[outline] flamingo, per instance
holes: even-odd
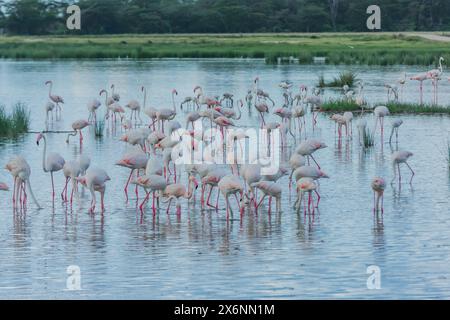
[[[261,174],[261,166],[256,164],[254,164],[244,165],[241,171],[241,175],[243,178],[248,188],[248,192],[250,201],[254,203],[255,209],[257,208],[256,195],[256,187],[253,186],[253,184],[260,181],[262,177]]]
[[[385,106],[376,106],[373,112],[375,116],[375,120],[374,133],[375,134],[377,129],[377,125],[378,121],[380,123],[381,131],[381,135],[383,138],[384,128],[384,118],[390,114],[390,113],[389,109]]]
[[[220,168],[216,168],[207,172],[206,176],[203,177],[201,182],[203,187],[206,188],[206,184],[210,186],[210,191],[207,200],[207,206],[217,209],[218,209],[218,200],[219,192],[217,195],[216,205],[214,206],[210,203],[210,199],[213,189],[218,186],[218,184],[223,177],[227,176],[226,172],[222,169]]]
[[[289,187],[291,187],[292,182],[292,178],[294,171],[298,168],[306,165],[306,161],[305,157],[299,154],[293,153],[290,158],[289,163],[290,166],[292,170],[291,169],[291,173],[289,177]]]
[[[321,170],[314,167],[308,166],[303,166],[296,169],[293,174],[295,181],[297,181],[303,178],[310,178],[316,181],[317,180],[325,178],[328,179],[329,177],[326,173]],[[320,202],[320,198],[321,199],[320,195],[317,190],[314,190],[318,197],[318,199],[317,206]]]
[[[184,198],[190,200],[194,193],[194,189],[192,185],[194,185],[196,191],[198,187],[198,183],[194,176],[190,176],[189,178],[188,191],[183,184],[173,184],[169,185],[164,189],[163,193],[163,197],[167,197],[169,202],[166,213],[168,213],[170,209],[172,200],[176,200],[177,214],[181,214],[181,207],[180,198]]]
[[[80,155],[79,161],[80,167],[80,173],[81,175],[85,175],[87,170],[90,166],[91,160],[89,157],[89,156],[82,154],[84,155]]]
[[[133,119],[133,114],[134,116],[135,123],[139,118],[139,122],[142,123],[142,120],[140,116],[141,107],[140,103],[136,100],[130,100],[125,106],[125,107],[130,109],[131,111],[130,121],[134,120]]]
[[[133,146],[139,145],[141,148],[145,153],[146,149],[145,142],[147,137],[146,132],[143,131],[138,129],[134,129],[129,131],[123,135],[119,140],[127,143]]]
[[[77,182],[76,178],[80,175],[81,171],[81,169],[79,161],[66,161],[63,168],[63,173],[66,179],[65,186],[61,194],[61,197],[64,202],[68,202],[67,192],[68,188],[68,184],[71,180],[72,182],[72,188],[70,201],[72,204],[73,196],[73,195],[77,187]],[[77,198],[78,196],[78,192],[76,192]]]
[[[30,181],[31,169],[28,163],[22,156],[17,156],[13,158],[6,164],[5,169],[8,170],[14,179],[13,202],[14,207],[16,207],[17,203],[16,201],[21,201],[21,206],[25,208],[27,201],[27,195],[25,189],[25,185],[26,185],[31,196],[33,201],[39,210],[42,208],[37,201],[32,189]]]
[[[428,77],[427,73],[422,73],[415,75],[410,78],[410,80],[414,80],[419,81],[420,85],[419,87],[420,93],[420,104],[423,104],[423,81],[427,80],[428,78]]]
[[[147,89],[143,86],[142,85],[141,90],[144,94],[143,101],[143,106],[142,106],[144,114],[145,114],[149,117],[152,122],[151,122],[150,126],[153,126],[153,129],[155,129],[155,125],[157,117],[157,112],[158,110],[156,108],[150,107],[147,108],[146,104],[147,100]]]
[[[346,124],[346,135],[348,136],[350,131],[350,136],[352,136],[353,132],[352,127],[353,129],[353,113],[351,112],[346,112],[343,114],[343,118]],[[349,128],[350,126],[350,130]]]
[[[227,175],[222,177],[218,183],[218,187],[220,192],[225,199],[227,208],[226,209],[227,218],[230,212],[233,213],[229,200],[229,195],[235,195],[240,194],[241,202],[238,201],[238,205],[241,215],[243,212],[244,208],[242,204],[244,191],[244,186],[242,182],[238,176],[232,175]]]
[[[276,182],[270,181],[258,181],[260,182],[253,183],[252,186],[257,188],[262,191],[263,195],[257,206],[257,210],[263,202],[266,197],[269,196],[269,213],[271,212],[271,208],[272,198],[276,198],[276,208],[277,212],[281,212],[281,202],[282,188],[280,184]]]
[[[104,89],[102,89],[99,94],[99,96],[102,96],[104,92],[105,96],[105,106],[107,107],[107,111],[105,115],[105,119],[107,119],[109,117],[109,113],[111,109],[111,107],[115,102],[116,101],[108,96],[108,92]]]
[[[163,134],[164,132],[164,121],[173,120],[177,113],[176,108],[175,99],[175,95],[178,95],[177,91],[174,88],[172,91],[172,99],[173,107],[172,109],[166,108],[161,109],[156,112],[156,119],[157,121],[161,121],[162,129]]]
[[[151,193],[153,193],[153,203],[152,208],[154,213],[156,212],[155,201],[155,194],[158,190],[158,192],[162,192],[166,189],[167,185],[166,179],[159,175],[144,175],[137,178],[136,180],[132,181],[132,183],[142,187],[145,191],[147,195],[142,203],[141,202],[140,209],[143,213],[143,208],[146,203],[149,199]],[[159,197],[158,202],[159,204]]]
[[[392,128],[390,136],[389,143],[391,143],[394,133],[396,134],[396,140],[398,143],[398,135],[399,127],[403,124],[403,120],[401,119],[395,119],[392,123]]]
[[[300,210],[301,206],[304,196],[305,192],[309,194],[308,206],[308,210],[311,211],[311,205],[312,203],[313,213],[314,213],[315,208],[312,193],[313,192],[317,190],[317,185],[315,181],[311,178],[305,177],[306,178],[302,178],[297,181],[297,199],[294,205],[294,209],[297,209],[297,214]],[[305,213],[306,211],[306,203],[305,205]],[[318,203],[317,206],[318,208]]]
[[[69,142],[69,138],[72,136],[76,136],[79,131],[80,139],[80,147],[82,146],[83,140],[82,130],[88,126],[89,126],[89,121],[83,120],[78,120],[72,123],[72,127],[75,132],[71,134],[68,134],[66,141],[67,145]]]
[[[51,113],[52,117],[52,121],[53,119],[53,111],[55,107],[55,105],[54,103],[49,101],[45,106],[46,118],[46,119],[45,123],[47,124],[49,119],[49,113]]]
[[[306,140],[301,142],[299,146],[295,149],[295,153],[299,154],[308,158],[308,163],[310,157],[316,164],[320,170],[320,166],[317,162],[313,156],[313,153],[321,149],[327,148],[327,145],[321,141],[314,139],[308,139]]]
[[[96,99],[92,99],[92,100],[88,102],[87,107],[89,114],[88,121],[91,122],[95,122],[97,118],[96,115],[96,111],[100,108],[101,104],[101,102],[100,101]]]
[[[44,141],[43,159],[42,164],[44,172],[50,172],[52,185],[52,195],[53,201],[55,196],[54,179],[54,172],[57,172],[63,169],[65,162],[63,157],[57,153],[49,153],[47,156],[47,142],[46,137],[42,132],[37,135],[36,143],[39,147],[40,140],[43,139]]]
[[[255,102],[255,107],[258,112],[259,112],[261,119],[261,128],[263,128],[263,125],[267,124],[266,123],[264,117],[264,113],[269,113],[269,108],[266,102]]]
[[[235,113],[234,108],[215,107],[214,109],[218,112],[225,116],[225,117],[230,118],[234,120],[240,120],[242,115],[241,108],[243,107],[243,103],[242,100],[239,100],[239,105],[237,109],[238,111],[237,115],[236,112]]]
[[[49,97],[52,102],[56,104],[56,110],[58,113],[58,109],[60,113],[61,111],[61,106],[58,104],[64,104],[64,100],[61,96],[52,94],[53,84],[54,83],[50,80],[46,82],[45,81],[45,85],[49,85]]]
[[[101,206],[102,214],[105,210],[104,201],[104,197],[106,189],[106,182],[111,180],[105,170],[98,168],[92,167],[87,170],[85,175],[75,179],[88,189],[91,193],[92,198],[91,202],[91,206],[89,211],[92,215],[94,213],[96,205],[96,201],[95,190],[101,194]]]
[[[380,199],[381,201],[381,212],[385,212],[384,211],[383,205],[384,191],[386,187],[386,183],[384,179],[380,177],[375,177],[372,181],[371,185],[372,189],[374,192],[374,212],[379,212],[380,208]]]
[[[394,176],[391,182],[391,184],[393,183],[396,178],[397,172],[398,169],[399,180],[399,184],[400,186],[401,182],[400,164],[404,163],[410,170],[412,174],[410,181],[410,185],[411,184],[415,174],[413,170],[408,163],[408,159],[413,156],[413,153],[412,153],[408,151],[397,151],[392,154],[392,162],[394,170]]]
[[[145,175],[149,176],[150,175],[158,175],[162,176],[163,174],[163,166],[161,162],[161,159],[156,158],[152,158],[148,160],[145,170]]]
[[[427,72],[427,78],[432,80],[434,89],[434,104],[437,104],[438,102],[438,82],[443,72],[443,68],[442,63],[444,60],[443,56],[442,58],[441,56],[439,59],[439,65],[438,69],[434,69]]]
[[[306,125],[305,116],[306,112],[304,107],[302,106],[298,106],[298,105],[294,107],[292,111],[292,117],[293,119],[297,119],[298,128],[300,136],[301,136],[302,128],[304,128],[305,129],[305,133],[306,135]],[[294,120],[294,122],[294,127],[296,124]]]
[[[116,93],[115,92],[115,86],[113,83],[111,86],[112,92],[111,97],[115,102],[119,102],[120,100],[120,95]]]
[[[126,200],[128,203],[128,187],[134,172],[137,171],[137,176],[139,176],[139,170],[145,169],[147,165],[148,159],[147,155],[143,152],[138,152],[134,151],[136,152],[131,152],[127,154],[118,161],[116,165],[127,168],[131,170],[130,174],[125,186],[124,191],[126,196]],[[136,196],[138,196],[138,190],[136,185]]]
[[[404,72],[402,77],[397,81],[400,85],[401,89],[400,91],[401,95],[400,100],[403,101],[403,96],[404,86],[406,83],[406,72]]]
[[[189,124],[193,124],[192,125],[193,130],[195,130],[195,128],[194,123],[200,119],[201,117],[200,113],[196,111],[192,111],[186,115],[186,130],[188,130],[189,126]]]

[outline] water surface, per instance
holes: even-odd
[[[416,173],[413,185],[388,186],[385,197],[385,215],[376,217],[372,212],[371,179],[378,174],[390,181],[393,174],[390,161],[391,148],[377,136],[377,144],[370,152],[363,152],[355,139],[338,141],[334,133],[334,124],[324,115],[320,115],[318,129],[312,133],[308,120],[308,135],[323,139],[330,147],[317,153],[317,159],[332,179],[321,182],[322,201],[315,215],[298,215],[291,209],[295,199],[287,187],[287,176],[280,181],[285,187],[281,213],[268,214],[265,209],[257,215],[249,213],[226,220],[223,199],[219,211],[200,209],[199,204],[188,206],[184,200],[182,214],[179,218],[174,211],[167,216],[164,209],[154,218],[149,209],[143,219],[136,207],[135,197],[125,204],[123,186],[130,172],[113,164],[130,148],[117,140],[122,132],[108,132],[103,139],[95,139],[92,131],[87,133],[82,151],[91,156],[93,164],[104,168],[112,178],[107,187],[105,215],[88,215],[89,197],[86,193],[79,204],[67,205],[58,200],[52,207],[50,176],[42,171],[42,149],[35,145],[35,135],[30,134],[17,141],[1,141],[0,162],[2,167],[15,153],[24,155],[32,167],[31,183],[44,209],[38,212],[31,202],[26,214],[12,214],[11,193],[0,193],[0,298],[89,299],[172,299],[355,298],[450,298],[450,228],[449,211],[450,181],[445,155],[450,119],[446,116],[400,116],[403,120],[398,148],[412,151],[414,155],[410,162]],[[55,83],[54,91],[64,97],[63,120],[52,124],[54,130],[67,130],[74,119],[87,118],[86,101],[98,95],[99,90],[114,83],[124,102],[133,98],[140,99],[139,86],[145,84],[149,91],[149,104],[159,107],[171,107],[170,92],[175,87],[182,97],[192,95],[192,88],[199,83],[209,95],[231,92],[243,98],[255,75],[260,77],[262,86],[281,104],[281,93],[277,85],[282,79],[313,86],[322,72],[328,78],[349,67],[335,66],[269,66],[260,60],[163,60],[140,62],[125,61],[43,62],[0,62],[0,95],[2,103],[9,106],[19,100],[29,104],[33,130],[43,130],[45,118],[43,109],[47,99],[47,90],[43,83],[51,78]],[[352,67],[364,81],[367,98],[372,101],[385,101],[384,83],[391,83],[400,78],[403,71],[410,73],[423,72],[421,67]],[[78,157],[80,150],[75,139],[67,146],[63,135],[48,134],[48,149],[59,153],[67,160]],[[66,268],[75,264],[81,268],[82,291],[66,291]],[[382,274],[381,290],[368,290],[366,268],[371,265],[379,266]],[[418,100],[417,83],[407,83],[403,99],[413,102]],[[245,115],[240,123],[247,127],[258,126],[257,114]],[[448,83],[441,82],[441,101],[448,101],[450,90]],[[0,178],[12,187],[12,180],[7,171],[1,171]],[[55,178],[58,195],[63,186],[62,172]],[[431,85],[426,85],[425,101],[431,99]],[[336,91],[326,90],[325,97],[336,96]],[[371,125],[374,118],[368,114],[367,119]],[[409,173],[403,167],[406,183]]]

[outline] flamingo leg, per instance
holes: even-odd
[[[413,179],[415,175],[415,173],[408,163],[406,161],[405,163],[410,170],[412,174],[410,181],[410,185],[411,184]]]
[[[131,180],[132,174],[133,176],[134,169],[132,169],[130,173],[129,177],[125,186],[124,190],[126,197],[126,202],[128,202],[128,187]]]

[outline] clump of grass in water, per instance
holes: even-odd
[[[95,126],[95,136],[98,137],[103,137],[104,127],[105,127],[105,123],[102,119],[101,121],[96,121]]]
[[[364,148],[368,149],[369,148],[374,146],[374,136],[370,129],[366,128],[363,136],[363,140]]]
[[[325,81],[323,76],[320,76],[318,86],[321,87],[342,87],[345,85],[350,86],[348,87],[353,87],[358,80],[357,75],[357,74],[351,71],[345,71],[340,73],[338,77],[334,77],[334,78],[331,82],[327,82]]]
[[[326,102],[323,103],[321,107],[322,111],[329,112],[336,112],[353,111],[357,111],[361,110],[361,107],[355,102],[342,99],[339,99],[335,100],[330,100]]]
[[[13,110],[11,114],[7,114],[4,106],[0,106],[0,137],[16,137],[19,135],[28,131],[30,122],[30,114],[25,104],[19,102],[14,105]]]

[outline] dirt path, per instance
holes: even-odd
[[[443,42],[450,42],[450,37],[439,35],[431,33],[407,33],[408,36],[416,36],[421,37],[428,40]]]

